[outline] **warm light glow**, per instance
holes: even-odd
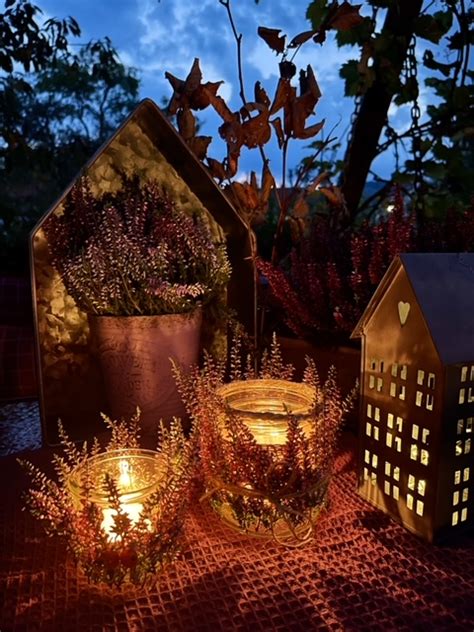
[[[100,527],[108,534],[108,540],[112,542],[120,540],[120,537],[113,532],[114,518],[116,515],[116,511],[111,508],[103,508],[103,520]],[[130,503],[128,504],[121,504],[120,506],[123,512],[127,514],[133,524],[138,522],[143,506],[141,503]]]

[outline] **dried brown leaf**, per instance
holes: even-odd
[[[210,95],[216,96],[219,88],[223,81],[217,82],[208,82],[204,84],[198,86],[194,91],[190,97],[190,103],[191,107],[195,110],[201,110],[207,108],[211,102]]]
[[[284,141],[284,135],[281,118],[279,117],[278,117],[274,119],[270,121],[270,122],[274,129],[277,136],[278,145],[280,149],[282,148]]]
[[[226,171],[224,165],[220,162],[212,158],[207,157],[207,164],[212,177],[214,177],[220,181],[218,182],[223,182],[226,178]]]
[[[273,115],[283,107],[285,107],[291,99],[293,89],[289,81],[280,78],[277,87],[274,99],[269,114]]]
[[[267,44],[271,49],[280,54],[284,52],[286,35],[280,35],[282,29],[274,29],[263,27],[258,27],[258,34]]]
[[[299,34],[292,39],[288,46],[290,48],[295,48],[303,44],[314,36],[315,32],[312,30],[308,31],[306,31]]]
[[[272,190],[276,187],[275,181],[273,176],[270,170],[266,164],[265,164],[262,171],[261,192],[260,196],[261,202],[267,204]]]
[[[342,31],[349,30],[360,24],[363,20],[362,16],[359,15],[359,11],[362,5],[352,5],[345,0],[338,8],[328,27],[329,28]]]
[[[178,111],[177,117],[177,121],[178,129],[181,135],[185,141],[189,141],[195,135],[196,127],[196,121],[194,116],[189,108],[186,107]]]
[[[256,81],[254,89],[255,101],[267,107],[268,109],[270,106],[270,100],[265,90],[261,85],[259,81]]]
[[[335,186],[328,187],[322,187],[318,189],[328,200],[332,205],[337,206],[344,206],[344,197],[340,188]]]
[[[195,136],[188,141],[188,145],[198,159],[203,160],[206,158],[207,152],[208,147],[212,140],[212,137],[206,136]]]
[[[247,148],[252,148],[266,144],[271,136],[271,128],[269,122],[269,114],[267,110],[261,112],[261,113],[247,121],[242,126],[242,133],[243,137],[242,142]]]

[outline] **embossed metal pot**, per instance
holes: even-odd
[[[112,417],[117,418],[132,415],[138,405],[141,410],[141,422],[144,433],[149,434],[155,431],[157,424],[161,418],[168,422],[173,416],[181,417],[185,416],[185,409],[178,392],[172,372],[172,360],[185,372],[198,360],[202,312],[200,307],[193,312],[189,314],[176,314],[153,316],[89,316],[91,334],[95,351],[98,355],[103,376],[108,403],[108,412]]]

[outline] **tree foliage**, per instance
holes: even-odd
[[[115,129],[137,102],[139,83],[135,71],[122,65],[109,39],[90,42],[71,53],[69,38],[80,35],[80,28],[73,18],[51,19],[41,24],[41,9],[24,0],[13,2],[9,0],[6,11],[0,17],[0,187],[2,194],[0,205],[0,268],[16,272],[19,265],[27,266],[27,233],[84,164]]]

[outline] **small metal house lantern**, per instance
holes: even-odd
[[[60,417],[67,434],[74,439],[83,439],[99,430],[99,411],[106,410],[101,372],[93,352],[87,317],[76,305],[53,267],[43,226],[49,216],[62,212],[62,203],[81,176],[88,175],[95,195],[119,189],[122,173],[136,173],[142,178],[156,181],[174,194],[174,198],[183,209],[197,209],[203,215],[214,233],[225,236],[228,255],[232,268],[232,274],[227,290],[227,304],[235,309],[241,322],[249,327],[253,316],[253,271],[250,259],[250,236],[242,220],[206,170],[153,101],[145,98],[112,137],[87,164],[75,180],[35,227],[31,235],[31,269],[35,315],[41,414],[44,437],[48,443],[57,443],[57,422]]]
[[[351,336],[362,338],[361,404],[358,481],[359,491],[363,497],[398,520],[409,530],[432,542],[474,526],[474,254],[405,254],[395,257]]]

